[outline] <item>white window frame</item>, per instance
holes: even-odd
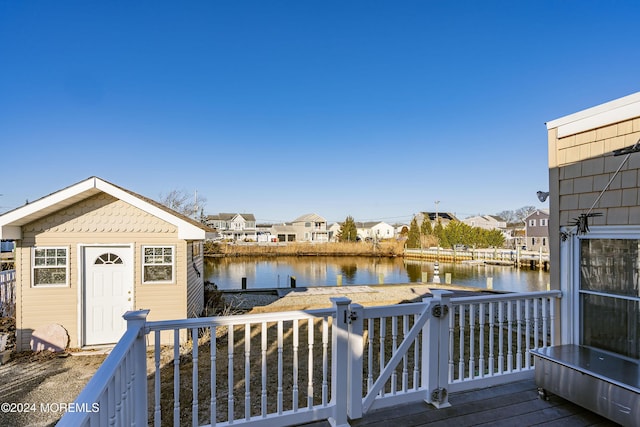
[[[583,293],[598,293],[596,292],[580,290],[580,240],[585,239],[623,239],[640,240],[640,226],[633,225],[627,226],[608,226],[590,226],[590,230],[588,234],[584,235],[573,235],[573,240],[571,245],[567,248],[570,254],[572,266],[565,278],[568,282],[569,289],[562,292],[567,292],[571,296],[570,306],[572,321],[573,321],[572,334],[573,343],[581,343],[582,337],[582,326],[580,308],[580,295]],[[619,297],[622,299],[635,299],[627,297]]]
[[[143,245],[141,248],[141,282],[144,284],[175,284],[176,264],[176,247],[172,245]],[[145,267],[149,265],[152,266],[156,265],[160,265],[164,266],[169,265],[171,266],[171,280],[163,280],[153,281],[145,280]],[[145,261],[145,253],[146,249],[159,249],[157,248],[165,249],[170,248],[172,251],[172,258],[171,263],[155,263],[147,264]]]
[[[70,263],[69,256],[70,258],[70,248],[63,246],[35,246],[31,248],[31,287],[34,288],[70,287],[69,271]],[[35,284],[35,269],[54,268],[59,268],[60,266],[56,264],[55,266],[36,266],[36,250],[64,250],[66,254],[65,257],[66,259],[64,267],[65,271],[65,284],[61,284],[51,283]]]

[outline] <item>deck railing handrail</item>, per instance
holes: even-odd
[[[174,425],[184,422],[185,405],[191,405],[188,417],[195,427],[205,418],[211,426],[297,424],[331,418],[333,425],[348,426],[347,419],[360,417],[370,409],[409,401],[424,400],[438,407],[448,406],[448,392],[514,380],[532,374],[533,364],[528,353],[530,349],[553,344],[556,327],[559,291],[534,292],[451,298],[452,292],[433,290],[433,296],[420,302],[386,306],[363,307],[345,298],[332,298],[333,308],[326,309],[146,322],[146,313],[129,313],[128,330],[76,401],[84,409],[98,402],[99,413],[65,414],[60,425],[89,425],[125,421],[139,425],[133,417],[142,411],[157,426],[173,419]],[[145,342],[154,346],[154,361],[150,363],[151,402],[147,401],[147,377],[135,374],[148,371]],[[167,337],[173,341],[172,362],[163,365],[160,352]],[[199,342],[203,331],[209,332],[207,344]],[[173,403],[165,400],[172,387]],[[277,391],[269,388],[268,383],[276,381]],[[173,378],[173,385],[164,382],[166,377]],[[122,400],[113,398],[124,391]],[[128,411],[134,401],[136,411]],[[192,345],[182,347],[189,338]]]
[[[238,315],[219,316],[199,318],[194,318],[159,321],[150,321],[146,323],[145,332],[180,329],[204,328],[214,326],[222,326],[239,325],[248,322],[252,323],[269,322],[273,322],[281,320],[286,320],[318,318],[331,316],[334,312],[330,307],[323,309],[318,309],[299,311],[289,311],[262,313]]]
[[[523,292],[513,293],[506,293],[489,295],[473,296],[451,298],[451,302],[454,304],[460,304],[472,302],[483,302],[504,301],[522,299],[520,300],[541,297],[551,297],[560,298],[563,293],[559,290],[551,290],[549,291]]]

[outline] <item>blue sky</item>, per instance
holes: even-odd
[[[351,214],[358,220],[409,221],[415,212],[434,210],[453,212],[460,217],[516,209],[526,205],[541,207],[535,193],[548,187],[546,122],[640,90],[640,62],[637,27],[640,16],[640,3],[629,1],[340,1],[62,2],[39,1],[17,2],[0,0],[0,151],[2,158],[0,213],[95,175],[153,199],[174,190],[196,192],[207,199],[205,213],[250,212],[263,222],[285,222],[312,211],[336,222]]]

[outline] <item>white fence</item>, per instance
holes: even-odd
[[[15,285],[16,279],[15,274],[15,270],[6,270],[4,271],[0,271],[0,317],[11,317],[15,315]]]
[[[358,419],[371,409],[405,402],[426,400],[437,407],[447,406],[450,392],[502,383],[533,375],[533,362],[528,350],[551,345],[556,340],[558,291],[449,299],[450,292],[434,290],[434,297],[417,303],[380,307],[362,307],[345,298],[335,298],[331,309],[153,322],[145,322],[147,311],[127,313],[128,330],[75,402],[78,411],[68,413],[59,421],[61,426],[128,424],[143,425],[208,425],[227,426],[233,424],[257,426],[286,425],[329,419],[333,425],[348,425],[348,419]],[[145,354],[147,344],[153,345],[153,354]],[[169,337],[174,346],[162,346]]]

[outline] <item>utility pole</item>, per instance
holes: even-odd
[[[433,282],[436,283],[440,283],[439,270],[439,251],[440,243],[438,239],[437,248],[437,257],[436,261],[434,265],[434,275]],[[437,200],[435,202],[435,217],[436,227],[438,223],[438,205],[441,201]]]

